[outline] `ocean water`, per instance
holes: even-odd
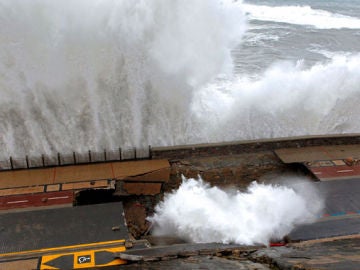
[[[249,23],[249,28],[243,40],[243,43],[234,50],[237,73],[255,73],[260,74],[275,62],[283,60],[286,61],[302,61],[309,67],[318,63],[325,62],[337,55],[345,55],[358,54],[360,47],[359,41],[360,35],[360,1],[328,1],[316,0],[314,1],[246,1],[243,6],[248,15]]]
[[[214,119],[219,119],[215,127],[215,133],[211,130],[212,138],[229,140],[280,137],[304,135],[327,134],[358,133],[360,128],[358,103],[360,96],[359,76],[360,52],[360,1],[265,1],[244,1],[242,7],[247,15],[248,28],[239,45],[232,50],[235,76],[212,87],[200,94],[205,101],[205,107],[210,104],[209,100],[217,100],[209,110],[215,112],[219,104],[224,105]]]
[[[360,1],[242,1],[220,0],[195,1],[135,0],[24,1],[18,0],[0,0],[0,159],[30,155],[65,153],[131,147],[173,145],[321,134],[356,133],[360,132],[360,28]]]

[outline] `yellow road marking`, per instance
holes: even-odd
[[[67,246],[63,246],[50,248],[46,248],[42,249],[25,251],[17,252],[13,252],[0,254],[0,258],[3,257],[7,257],[21,255],[28,255],[45,252],[59,251],[63,250],[79,248],[86,248],[95,247],[103,245],[107,245],[125,243],[125,240],[121,239],[123,240],[117,240],[101,242],[96,243],[84,244]]]
[[[57,262],[55,261],[62,257],[67,257],[72,256],[71,260],[73,265],[72,268],[77,269],[93,267],[98,267],[111,266],[123,264],[126,264],[127,262],[118,258],[114,258],[103,264],[97,263],[97,257],[96,253],[99,252],[110,252],[108,253],[122,252],[127,249],[123,246],[122,247],[118,247],[98,249],[85,251],[72,252],[53,255],[47,255],[42,257],[41,260],[40,270],[47,269],[61,269],[56,267],[61,267],[61,262]],[[55,264],[59,263],[60,265]]]

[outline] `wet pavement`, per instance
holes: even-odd
[[[359,234],[360,232],[360,179],[348,179],[346,180],[338,180],[326,182],[316,182],[314,185],[318,188],[319,196],[325,199],[325,207],[321,218],[314,223],[297,227],[289,235],[291,240],[298,241],[303,241],[307,240],[340,236]]]
[[[338,216],[344,214],[356,213],[360,213],[360,178],[355,178],[353,179],[348,179],[319,182],[314,183],[318,186],[320,195],[325,198],[325,207],[324,212],[325,216]]]
[[[360,214],[356,214],[350,215],[336,217],[332,217],[324,219],[312,224],[302,226],[297,228],[290,233],[289,238],[293,241],[303,241],[315,239],[327,238],[340,236],[353,235],[360,234]]]
[[[115,203],[92,205],[42,210],[6,213],[0,215],[0,261],[4,256],[4,254],[33,251],[84,244],[111,241],[128,238],[128,233],[123,215],[123,211],[122,202]]]

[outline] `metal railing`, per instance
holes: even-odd
[[[36,168],[42,168],[60,166],[82,164],[100,163],[116,161],[125,161],[136,160],[151,159],[151,145],[147,148],[119,148],[115,150],[104,150],[100,152],[90,150],[84,153],[79,153],[75,152],[63,154],[64,153],[58,153],[54,156],[44,155],[44,154],[37,156],[30,156],[26,155],[25,158],[19,158],[9,157],[9,159],[0,161],[0,171],[9,170],[25,169]]]

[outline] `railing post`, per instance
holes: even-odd
[[[133,156],[134,160],[145,158],[146,158],[146,156],[145,152],[144,153],[138,152],[137,148],[133,146]],[[42,165],[39,166],[46,167],[50,165],[46,164],[46,159],[45,154],[41,154],[41,159]],[[9,159],[10,161],[10,170],[14,170],[16,165],[14,160],[12,156],[11,155]],[[153,159],[153,155],[152,146],[148,144],[148,157],[149,159]],[[58,166],[62,166],[62,159],[61,154],[59,151],[57,154],[57,164]],[[28,155],[25,155],[26,166],[27,170],[31,168],[30,159]],[[103,159],[105,162],[108,161],[108,157],[107,148],[103,149]],[[92,164],[93,160],[91,150],[88,150],[88,162]],[[123,156],[122,149],[121,147],[118,148],[119,154],[119,161],[123,161]],[[73,151],[73,164],[75,165],[78,163],[76,153],[77,152]],[[144,151],[146,150],[144,149],[139,150]],[[95,154],[100,154],[100,152],[98,153],[96,152]],[[99,157],[99,162],[101,159],[99,155]],[[66,163],[66,157],[65,159],[65,165]],[[33,164],[33,166],[38,166]]]
[[[151,145],[149,145],[149,159],[152,159],[152,152]]]
[[[26,164],[28,170],[29,168],[29,159],[27,154],[26,156]]]
[[[11,156],[10,157],[10,164],[12,171],[14,169],[13,160]]]

